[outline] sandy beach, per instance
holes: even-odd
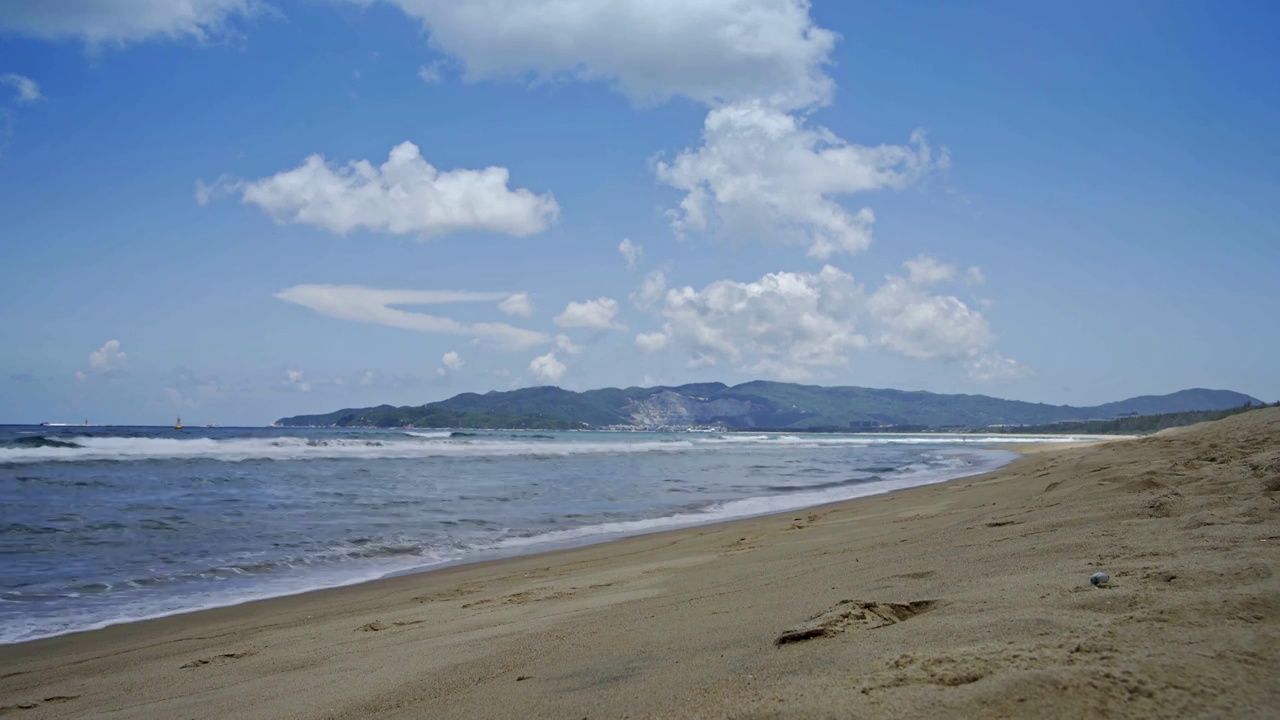
[[[1065,448],[1039,448],[995,473],[804,511],[627,539],[602,545],[451,568],[0,648],[0,714],[13,717],[297,718],[992,717],[1277,717],[1280,706],[1280,409],[1267,409],[1147,438]],[[1111,584],[1095,589],[1088,578],[1097,571],[1110,573]]]

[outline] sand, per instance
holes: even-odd
[[[997,717],[1280,717],[1280,408],[1145,438],[1076,448],[1039,450],[992,474],[794,513],[628,539],[598,546],[459,567],[0,648],[0,713],[14,717],[296,718]],[[1112,575],[1110,587],[1092,588],[1087,578],[1099,569]]]

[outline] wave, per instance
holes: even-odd
[[[61,448],[77,448],[82,446],[74,442],[41,436],[22,437],[5,441],[0,441],[0,448],[40,448],[44,447]]]
[[[794,434],[741,435],[737,434],[724,434],[708,438],[702,442],[711,443],[761,444],[770,445],[791,445],[811,448],[815,447],[847,445],[860,446],[887,445],[977,445],[1031,443],[1065,443],[1096,439],[1092,436],[1057,436],[954,434],[928,434],[906,435],[880,434],[846,435]]]
[[[1079,441],[1084,436],[916,435],[864,435],[730,434],[690,437],[656,436],[634,433],[620,433],[607,439],[597,436],[583,440],[531,433],[476,433],[443,430],[439,431],[404,431],[389,435],[344,434],[326,437],[186,438],[76,435],[74,441],[37,436],[0,442],[0,465],[48,462],[209,459],[223,461],[337,459],[406,459],[440,457],[563,457],[580,455],[686,451],[722,447],[726,444],[803,449],[889,445],[980,445]]]
[[[683,451],[692,449],[695,444],[686,440],[655,440],[636,442],[606,441],[568,441],[562,442],[498,440],[475,442],[451,442],[449,438],[423,438],[399,440],[288,437],[223,439],[197,438],[191,439],[104,437],[85,437],[76,446],[0,447],[0,463],[206,459],[225,461],[336,459],[407,459],[437,457],[560,457],[577,455]]]
[[[297,593],[363,582],[386,576],[422,570],[454,562],[465,562],[529,553],[559,547],[590,544],[621,537],[787,511],[952,479],[989,470],[1013,458],[1012,452],[971,453],[956,448],[927,453],[918,462],[896,468],[891,477],[870,477],[791,488],[761,489],[770,494],[696,506],[658,517],[605,519],[599,516],[590,524],[553,530],[503,531],[489,521],[462,521],[490,527],[481,536],[430,538],[399,535],[350,537],[330,546],[319,546],[270,558],[251,553],[202,563],[203,570],[112,580],[85,578],[63,588],[32,588],[0,594],[0,608],[5,603],[20,603],[0,613],[0,644],[16,642]],[[331,452],[336,448],[371,448],[366,444],[347,445],[332,442],[319,446],[306,444],[302,438],[288,438],[287,446],[307,452]],[[0,527],[0,531],[26,533],[48,531],[43,528],[13,525]],[[440,446],[448,441],[404,441],[415,446]],[[612,453],[625,443],[582,443],[585,447],[607,445]],[[90,449],[43,448],[47,451],[82,452]],[[689,442],[662,443],[692,447]],[[373,449],[397,445],[385,442]],[[169,440],[180,444],[194,440]],[[278,443],[280,438],[260,442]]]
[[[507,538],[491,545],[484,549],[510,554],[514,552],[529,552],[550,547],[598,542],[610,539],[795,510],[891,492],[897,490],[942,482],[990,471],[1016,457],[1011,453],[993,453],[980,458],[957,455],[940,455],[932,458],[934,462],[915,464],[894,477],[825,484],[796,489],[788,493],[744,498],[713,504],[700,510],[682,512],[655,518],[618,521]]]

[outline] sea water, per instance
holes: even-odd
[[[200,429],[0,426],[0,643],[10,643],[141,619],[336,586],[452,563],[522,553],[821,504],[986,472],[1014,457],[990,446],[1022,440],[1006,436],[798,435],[767,433],[647,433],[216,428]]]

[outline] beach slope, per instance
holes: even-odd
[[[1266,409],[1146,438],[1032,453],[995,473],[816,509],[623,540],[598,546],[460,567],[0,648],[0,713],[8,717],[336,718],[911,717],[1276,717],[1280,710],[1280,409]],[[1093,588],[1088,577],[1099,570],[1110,574],[1110,584]]]

